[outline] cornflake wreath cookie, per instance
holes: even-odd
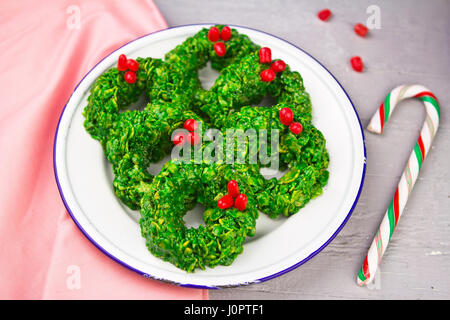
[[[98,78],[92,88],[84,111],[86,131],[100,142],[112,167],[115,178],[113,184],[116,195],[131,209],[140,210],[141,216],[140,222],[141,232],[150,253],[189,272],[219,265],[230,265],[242,251],[246,238],[254,235],[259,211],[273,218],[280,215],[289,216],[296,213],[312,199],[320,194],[328,179],[328,155],[324,136],[312,125],[311,104],[299,73],[291,70],[283,60],[272,59],[271,49],[253,43],[248,37],[227,26],[219,25],[209,28],[204,28],[167,53],[164,59],[143,58],[131,59],[122,54],[116,65]],[[155,177],[148,172],[148,167],[171,153],[174,146],[191,145],[203,151],[213,147],[213,142],[202,139],[202,134],[209,128],[219,129],[225,139],[231,130],[266,130],[268,139],[253,144],[247,138],[241,146],[229,148],[222,145],[223,158],[216,161],[196,160],[191,156],[186,162],[175,158],[167,162]],[[269,164],[258,158],[255,163],[227,163],[227,156],[250,158],[252,152],[258,152],[265,147],[270,159],[278,158],[280,170],[288,170],[280,179],[266,179],[259,171]],[[186,228],[182,217],[198,203],[205,207],[203,218],[205,224],[195,228]],[[197,72],[208,64],[221,73],[209,91],[202,88]],[[257,106],[267,95],[277,100],[274,106]],[[175,129],[185,128],[186,133],[173,134]],[[273,148],[271,139],[280,141]]]
[[[203,269],[207,266],[230,265],[243,250],[243,245],[247,236],[254,236],[256,221],[258,213],[253,197],[249,197],[243,207],[234,206],[234,200],[231,195],[227,194],[227,183],[234,178],[241,182],[239,186],[244,195],[249,185],[244,183],[248,169],[244,165],[240,167],[221,164],[202,165],[192,164],[181,164],[171,161],[162,170],[160,174],[155,177],[149,191],[142,199],[141,218],[140,222],[142,235],[146,240],[147,247],[153,254],[189,272],[197,268]],[[183,217],[186,212],[194,207],[198,202],[206,207],[203,217],[206,226],[201,225],[197,228],[185,228]],[[230,202],[226,203],[226,196],[231,197]]]

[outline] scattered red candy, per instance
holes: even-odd
[[[130,84],[135,83],[137,78],[136,79],[136,75],[135,72],[131,71],[127,71],[124,76],[125,81]]]
[[[358,23],[354,26],[354,30],[356,34],[362,37],[365,37],[367,34],[369,30],[366,26],[360,23]]]
[[[323,21],[327,21],[330,17],[331,15],[331,11],[328,9],[324,9],[320,11],[319,11],[317,15],[319,19]]]
[[[211,42],[215,42],[219,40],[220,34],[220,32],[218,28],[216,27],[211,27],[208,32],[208,38]]]
[[[269,82],[274,80],[276,75],[274,71],[271,69],[265,69],[267,70],[263,70],[260,74],[261,80],[265,82]]]
[[[188,136],[188,140],[191,145],[197,145],[199,143],[200,139],[199,135],[197,133],[193,132],[189,132]]]
[[[224,43],[222,42],[216,42],[214,45],[214,49],[217,55],[217,56],[222,57],[226,54],[226,48]]]
[[[187,130],[190,131],[195,131],[198,127],[198,122],[196,120],[192,119],[187,119],[184,123],[183,127]]]
[[[296,135],[301,133],[303,129],[302,124],[298,122],[292,122],[289,127],[290,131],[295,134],[296,134]]]
[[[286,66],[285,62],[282,60],[278,60],[274,62],[273,62],[271,66],[271,68],[275,73],[281,72],[285,70]]]
[[[231,28],[227,26],[226,26],[224,27],[223,27],[220,33],[220,38],[224,41],[228,41],[231,37]]]
[[[271,49],[267,47],[263,47],[259,50],[260,62],[261,63],[269,63],[272,61],[271,50]]]
[[[245,194],[239,194],[235,199],[234,203],[234,207],[239,210],[242,211],[246,209],[247,203],[247,198]]]
[[[233,180],[230,180],[227,186],[228,192],[228,194],[232,196],[233,198],[237,197],[240,193],[237,181]]]
[[[293,113],[291,109],[286,107],[284,108],[282,108],[279,113],[280,122],[284,125],[288,126],[292,123],[293,119]]]
[[[234,200],[232,196],[228,194],[224,196],[217,201],[217,206],[221,209],[227,209],[232,207],[233,205]]]
[[[137,71],[139,67],[139,63],[136,60],[132,59],[127,59],[126,64],[127,66],[127,70],[128,69],[132,71]]]
[[[350,59],[350,61],[351,65],[354,70],[358,72],[362,72],[364,67],[363,61],[362,61],[361,57],[357,56],[355,56]]]
[[[182,146],[186,141],[186,137],[184,133],[176,133],[173,138],[173,142],[175,145]]]
[[[128,69],[127,62],[127,58],[125,54],[121,54],[118,59],[117,69],[120,71],[124,71]]]

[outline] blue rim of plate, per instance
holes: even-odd
[[[250,284],[264,282],[280,276],[297,268],[311,259],[326,247],[338,234],[347,222],[353,212],[361,194],[364,184],[366,168],[366,160],[367,158],[364,133],[359,116],[353,103],[346,91],[337,79],[323,64],[310,54],[293,43],[264,31],[244,26],[229,24],[225,24],[229,26],[241,28],[259,32],[278,39],[294,47],[307,55],[319,64],[323,69],[327,71],[336,82],[345,94],[351,105],[358,121],[361,132],[364,155],[364,159],[363,168],[360,185],[355,199],[347,215],[342,223],[326,242],[304,259],[285,269],[268,276],[248,282],[238,284],[215,286],[210,286],[191,284],[179,283],[166,279],[161,279],[148,274],[129,265],[111,254],[96,242],[83,228],[74,215],[65,198],[59,181],[56,163],[56,146],[60,123],[66,109],[67,105],[73,94],[89,73],[99,65],[106,58],[123,47],[133,42],[150,35],[174,29],[192,26],[207,27],[213,25],[218,25],[223,23],[203,23],[199,24],[188,24],[171,27],[153,32],[142,36],[130,41],[111,52],[97,63],[79,82],[76,86],[64,107],[59,118],[54,138],[53,153],[53,165],[56,182],[62,200],[69,214],[76,225],[89,241],[93,244],[102,252],[114,261],[146,278],[150,278],[184,287],[199,289],[217,289],[242,286]]]

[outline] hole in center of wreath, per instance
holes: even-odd
[[[205,206],[199,203],[197,203],[195,207],[187,212],[183,217],[183,219],[187,228],[196,228],[201,225],[206,226],[206,225],[203,220],[203,215],[205,210]]]
[[[147,172],[154,176],[158,175],[160,172],[165,163],[171,160],[171,158],[170,154],[168,155],[167,155],[160,161],[155,163],[151,163],[149,167],[147,168]]]
[[[273,178],[275,178],[278,180],[282,178],[289,170],[289,168],[278,169],[274,169],[267,167],[262,167],[260,170],[260,174],[267,180],[269,180]]]
[[[267,107],[272,107],[276,105],[277,104],[277,100],[276,98],[269,95],[267,95],[259,102],[261,103],[256,104],[256,106]]]
[[[140,111],[144,110],[144,109],[150,101],[148,96],[145,94],[141,94],[136,102],[130,104],[127,108],[118,111],[121,113],[130,110],[135,110]]]
[[[216,80],[220,74],[221,73],[216,70],[214,70],[211,66],[211,62],[208,62],[206,66],[198,71],[198,75],[203,88],[203,89],[208,90],[213,86]]]

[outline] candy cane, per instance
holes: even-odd
[[[392,114],[395,107],[400,101],[409,98],[418,98],[423,101],[426,108],[426,117],[417,142],[415,145],[398,185],[393,198],[388,208],[366,256],[357,277],[357,281],[358,285],[364,285],[372,281],[378,266],[401,216],[406,203],[416,181],[424,160],[430,149],[433,140],[438,128],[440,116],[440,108],[438,104],[438,100],[432,92],[423,86],[419,85],[402,85],[391,91],[372,118],[367,128],[370,132],[382,134],[384,125]]]

